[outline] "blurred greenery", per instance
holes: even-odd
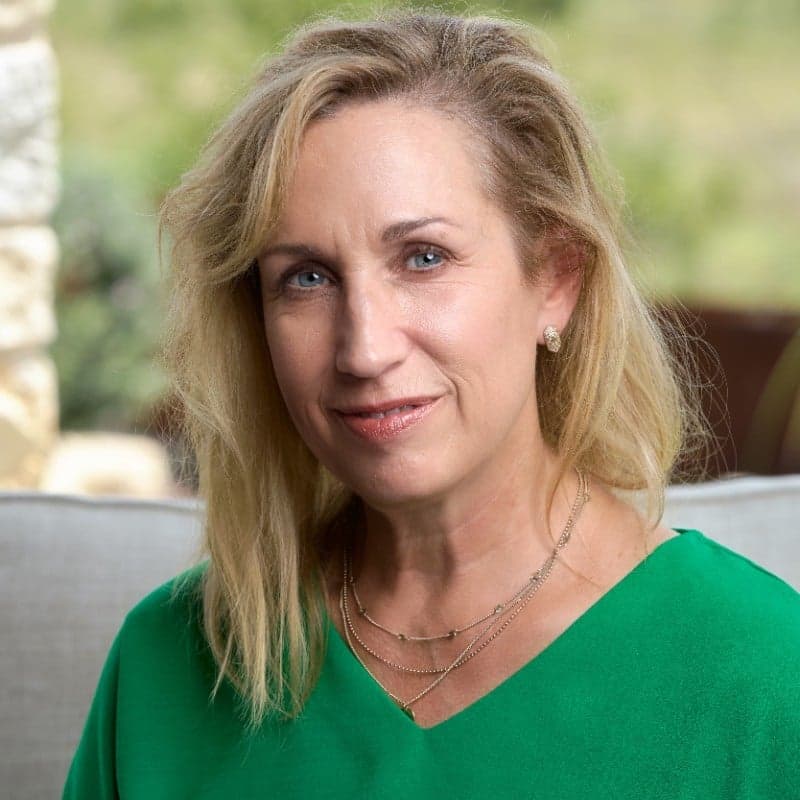
[[[523,18],[539,28],[546,53],[576,91],[621,178],[627,197],[626,214],[638,243],[630,264],[641,284],[655,297],[708,305],[800,310],[800,239],[797,232],[800,191],[798,74],[800,65],[800,5],[794,0],[677,0],[668,4],[613,0],[511,0],[502,5],[439,2],[441,10],[481,12]],[[376,6],[369,2],[337,3],[265,0],[58,0],[50,26],[61,69],[64,194],[55,221],[64,251],[58,290],[59,337],[53,352],[61,375],[62,427],[128,427],[164,384],[151,361],[159,327],[158,284],[153,216],[164,191],[192,164],[203,141],[246,90],[249,79],[264,56],[278,48],[293,27],[317,14],[338,10],[355,14]]]
[[[155,222],[148,204],[130,182],[125,184],[114,179],[113,167],[85,153],[70,150],[64,160],[62,198],[52,221],[61,245],[61,265],[56,280],[56,310],[59,332],[51,350],[58,369],[61,420],[62,428],[127,431],[164,392],[165,378],[151,362],[163,309],[157,300],[162,296],[156,253]]]

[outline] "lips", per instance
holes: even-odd
[[[394,407],[382,412],[357,412],[352,415],[364,418],[377,419],[381,419],[387,416],[395,414],[418,407],[418,406],[411,404],[405,404],[405,405]]]
[[[334,409],[337,413],[347,415],[360,415],[383,414],[408,406],[412,408],[429,404],[437,398],[436,396],[416,396],[391,399],[375,403],[356,404],[337,407]]]
[[[405,431],[423,422],[437,405],[440,398],[412,398],[416,402],[402,401],[393,401],[370,407],[357,407],[344,412],[336,410],[337,415],[347,429],[363,440],[374,442],[386,442],[398,436]]]

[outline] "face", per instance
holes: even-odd
[[[280,223],[259,261],[266,337],[277,380],[297,430],[319,460],[375,508],[392,507],[441,496],[496,464],[506,463],[514,448],[532,448],[538,435],[534,377],[537,338],[546,324],[564,325],[557,309],[548,305],[542,289],[525,284],[506,219],[479,191],[478,179],[459,124],[428,111],[385,102],[344,108],[335,118],[316,121],[306,131]],[[412,409],[369,419],[340,412],[386,405],[412,405]]]

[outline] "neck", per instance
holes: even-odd
[[[563,477],[557,489],[552,509],[547,515],[547,493],[559,464],[550,452],[544,448],[539,458],[521,457],[509,468],[495,471],[494,481],[484,473],[461,485],[458,495],[411,510],[386,512],[366,507],[361,530],[352,545],[351,563],[361,599],[373,615],[389,626],[407,629],[412,626],[418,633],[438,632],[480,614],[517,591],[550,555],[569,517],[580,484],[574,470]]]

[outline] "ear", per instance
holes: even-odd
[[[567,326],[579,297],[589,255],[589,245],[578,239],[573,232],[563,225],[550,230],[542,240],[541,265],[539,284],[541,301],[539,311],[540,329],[537,333],[539,342],[544,344],[543,330],[546,325],[553,325],[560,333]]]

